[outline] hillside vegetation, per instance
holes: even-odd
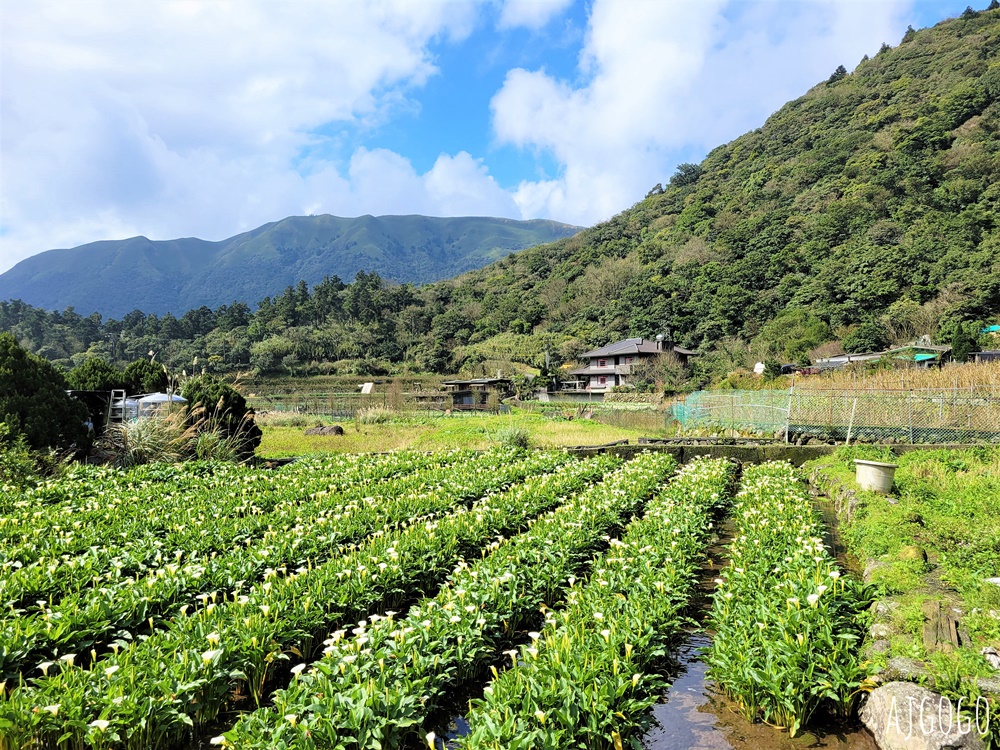
[[[1000,310],[1000,238],[997,233],[1000,163],[1000,9],[944,22],[933,29],[908,33],[900,45],[861,62],[850,76],[840,69],[801,98],[784,106],[760,128],[712,151],[701,165],[683,165],[665,188],[655,187],[646,199],[611,220],[569,240],[528,250],[450,284],[454,310],[470,322],[470,329],[492,334],[510,326],[512,317],[526,318],[534,326],[595,342],[671,329],[687,346],[707,347],[727,336],[764,340],[794,357],[795,338],[813,346],[853,325],[880,321],[885,336],[921,333],[958,322],[993,318]]]
[[[280,297],[266,299],[254,314],[244,304],[159,317],[133,312],[116,322],[70,313],[53,315],[16,303],[0,305],[0,325],[41,354],[71,366],[87,351],[125,362],[154,349],[159,359],[178,367],[194,361],[217,370],[255,368],[263,372],[383,372],[402,370],[485,372],[504,361],[557,365],[592,347],[627,336],[651,336],[669,330],[677,342],[702,351],[696,375],[703,380],[759,359],[802,360],[839,350],[871,350],[927,334],[949,344],[961,326],[970,331],[1000,316],[1000,237],[997,224],[1000,188],[1000,7],[908,32],[896,48],[887,46],[849,73],[841,67],[799,99],[782,107],[760,128],[712,151],[700,165],[681,165],[666,186],[656,185],[645,199],[610,220],[567,239],[534,247],[455,279],[419,287],[389,285],[374,273],[361,273],[351,285],[332,279],[312,287],[290,285]]]

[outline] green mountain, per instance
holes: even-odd
[[[0,276],[0,299],[16,299],[51,310],[68,307],[118,317],[138,308],[147,313],[181,312],[204,305],[212,307],[238,300],[254,303],[304,279],[312,285],[331,275],[349,280],[362,270],[399,282],[427,283],[486,265],[514,251],[570,235],[580,229],[551,221],[518,221],[494,218],[439,218],[419,216],[396,216],[345,218],[324,215],[288,218],[216,243],[193,238],[154,242],[141,236],[125,240],[96,242],[71,249],[48,251],[24,260]]]
[[[777,357],[797,357],[827,339],[904,337],[926,332],[947,335],[957,322],[997,318],[1000,301],[1000,9],[967,13],[922,31],[909,30],[897,48],[887,46],[849,74],[842,68],[770,117],[762,127],[712,151],[700,165],[682,165],[666,187],[656,186],[644,200],[609,221],[560,242],[528,250],[449,283],[454,314],[464,318],[472,342],[510,329],[513,320],[526,321],[534,331],[555,332],[593,346],[629,336],[651,336],[668,328],[681,343],[706,350],[727,337],[738,337]]]

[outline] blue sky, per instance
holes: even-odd
[[[627,208],[684,161],[698,161],[712,148],[762,124],[771,112],[825,78],[841,63],[851,71],[863,55],[898,42],[908,26],[925,27],[962,12],[969,0],[374,0],[297,0],[291,4],[262,0],[40,0],[20,3],[0,2],[0,273],[27,256],[52,248],[141,234],[158,240],[189,235],[217,240],[289,215],[328,213],[344,216],[371,214],[490,215],[591,225]]]

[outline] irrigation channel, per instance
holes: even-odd
[[[671,685],[650,711],[651,726],[640,742],[644,750],[802,750],[806,748],[826,748],[830,750],[880,750],[872,736],[855,717],[848,722],[821,722],[810,725],[809,729],[793,738],[786,732],[761,723],[750,723],[740,715],[735,706],[709,679],[702,654],[711,647],[711,635],[702,629],[691,628],[674,648],[666,666]],[[710,611],[716,576],[726,564],[726,549],[733,536],[732,520],[724,518],[719,522],[699,575],[697,596],[692,603],[692,617],[701,626]],[[456,697],[440,718],[439,736],[444,738],[444,750],[460,750],[457,739],[467,734],[470,728],[462,709],[471,701],[483,697],[480,686]],[[822,520],[825,545],[843,569],[856,572],[855,562],[846,555],[839,534],[837,513],[827,497],[815,496],[814,508]]]
[[[714,689],[706,676],[706,666],[699,658],[701,650],[710,644],[710,639],[702,633],[691,636],[677,651],[678,667],[671,686],[660,703],[651,710],[656,724],[642,740],[645,750],[801,750],[805,748],[828,748],[832,750],[877,750],[877,746],[869,733],[859,725],[814,727],[793,739],[787,734],[763,724],[751,724],[736,713],[728,701]]]
[[[711,637],[703,632],[692,632],[675,652],[676,663],[669,688],[650,712],[655,725],[642,739],[645,750],[800,750],[807,747],[837,750],[879,750],[871,734],[855,719],[847,724],[819,724],[794,738],[765,724],[749,722],[739,715],[731,701],[722,694],[707,677],[707,667],[700,656],[711,644]],[[701,572],[700,621],[707,610],[719,565],[724,565],[725,548],[733,536],[731,524],[725,523],[709,552],[707,565]],[[828,498],[816,497],[815,507],[822,519],[825,532],[824,543],[844,569],[852,569],[839,537],[837,514]]]

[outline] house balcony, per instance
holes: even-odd
[[[590,366],[576,369],[569,372],[568,375],[585,377],[594,376],[631,375],[633,370],[634,364],[625,364],[621,365],[615,365],[602,367]]]

